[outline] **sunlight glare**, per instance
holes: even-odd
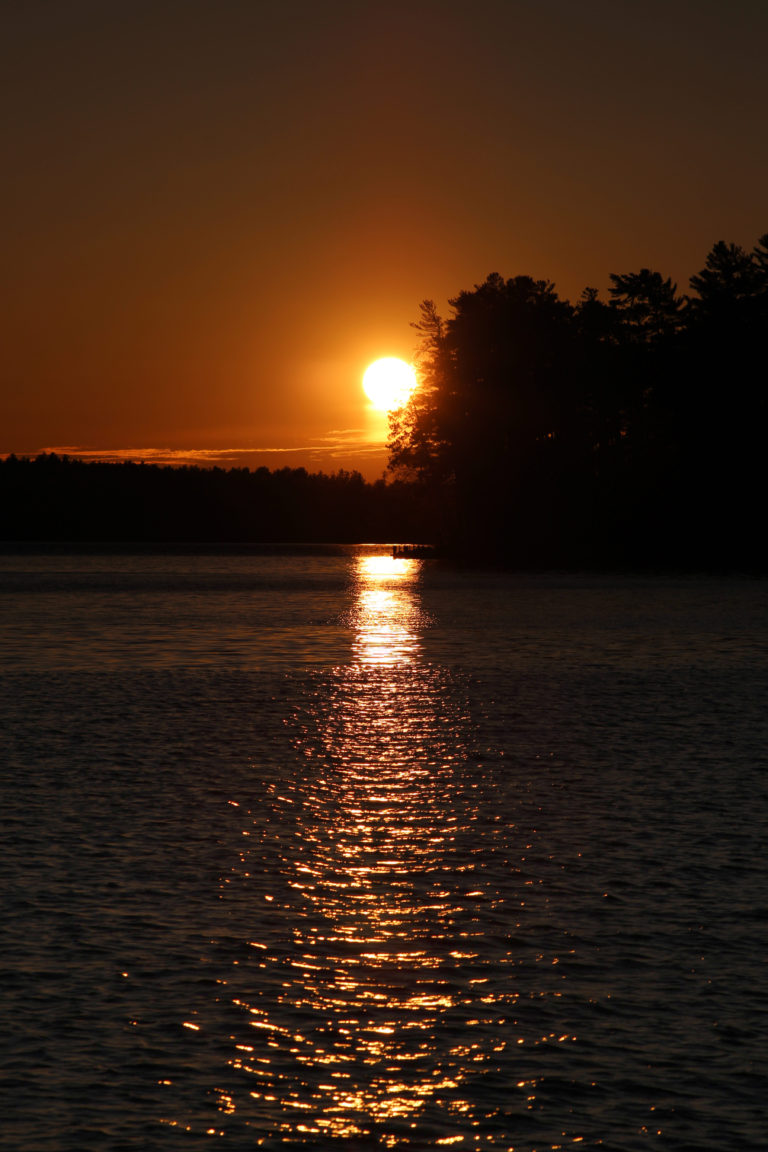
[[[417,383],[415,369],[400,358],[386,357],[375,361],[366,370],[363,377],[363,389],[371,402],[372,407],[377,410],[387,412],[397,409],[406,404]]]

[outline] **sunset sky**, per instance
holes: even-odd
[[[606,290],[609,274],[651,267],[678,281],[681,292],[719,238],[750,247],[768,228],[768,4],[761,0],[389,0],[4,0],[0,41],[3,171],[0,192],[4,238],[0,348],[0,453],[35,454],[43,449],[140,458],[332,471],[357,466],[371,479],[384,471],[383,418],[370,412],[360,381],[365,367],[378,356],[413,357],[419,302],[429,296],[447,310],[447,299],[494,272],[550,279],[573,301],[587,284]]]

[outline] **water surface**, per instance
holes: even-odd
[[[768,877],[765,863],[768,591],[763,580],[460,574],[421,560],[394,560],[372,548],[331,555],[8,554],[0,558],[3,663],[0,677],[4,899],[2,1004],[3,1146],[15,1149],[298,1148],[709,1149],[763,1149],[765,966]]]

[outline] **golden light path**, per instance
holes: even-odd
[[[492,960],[487,932],[513,932],[518,919],[501,892],[510,867],[499,839],[504,831],[493,808],[483,804],[471,760],[472,721],[465,691],[453,672],[424,658],[424,635],[432,625],[419,590],[425,561],[361,554],[353,562],[350,606],[344,619],[350,635],[349,662],[309,674],[289,721],[286,771],[267,780],[258,806],[248,811],[239,863],[224,881],[233,897],[240,884],[248,934],[218,992],[232,1011],[225,1066],[215,1092],[219,1115],[245,1124],[256,1145],[325,1148],[326,1142],[351,1141],[350,1148],[389,1147],[417,1152],[424,1147],[509,1148],[505,1135],[488,1131],[488,1116],[503,1116],[510,1092],[526,1094],[523,1109],[535,1109],[535,1065],[515,1061],[513,1082],[498,1076],[498,1067],[523,1040],[516,1017],[521,993],[511,978],[518,961],[505,948]],[[535,1037],[533,1045],[565,1042],[568,1036]]]
[[[435,1018],[456,1006],[448,981],[440,976],[429,927],[433,918],[453,912],[450,891],[429,881],[424,892],[414,886],[413,874],[435,870],[456,818],[442,813],[440,780],[428,758],[434,731],[440,728],[441,689],[418,665],[425,620],[415,590],[421,561],[383,556],[358,557],[354,601],[348,620],[353,630],[351,666],[338,671],[327,697],[319,697],[300,719],[302,745],[315,769],[305,782],[301,837],[304,855],[289,886],[302,898],[294,926],[294,959],[282,987],[281,1004],[301,1013],[302,1027],[285,1029],[278,1050],[287,1045],[298,1071],[278,1084],[266,1064],[260,1068],[266,1091],[255,1086],[253,1098],[279,1109],[284,1136],[370,1139],[374,1131],[390,1131],[389,1144],[405,1142],[426,1102],[447,1092],[454,1097],[463,1077],[448,1066],[436,1073],[429,1035]],[[274,1009],[248,1004],[254,1029],[276,1032]],[[470,1104],[459,1096],[451,1105],[454,1118],[466,1113]],[[460,747],[443,748],[446,761],[461,755]],[[455,718],[445,725],[446,734],[457,727]]]

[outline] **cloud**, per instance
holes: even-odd
[[[80,446],[51,446],[40,450],[43,452],[101,461],[128,461],[175,464],[184,463],[214,464],[244,456],[251,456],[255,454],[303,452],[306,448],[223,448],[201,449],[195,448],[181,449],[146,447],[103,449],[88,448]]]
[[[123,448],[97,448],[79,445],[56,445],[43,447],[40,452],[94,461],[115,462],[142,462],[150,464],[177,466],[188,465],[232,467],[245,466],[273,461],[280,457],[301,457],[321,463],[325,460],[335,461],[347,458],[381,458],[386,450],[382,442],[371,442],[364,429],[335,429],[309,444],[288,447],[255,445],[250,447],[186,448],[135,447]]]

